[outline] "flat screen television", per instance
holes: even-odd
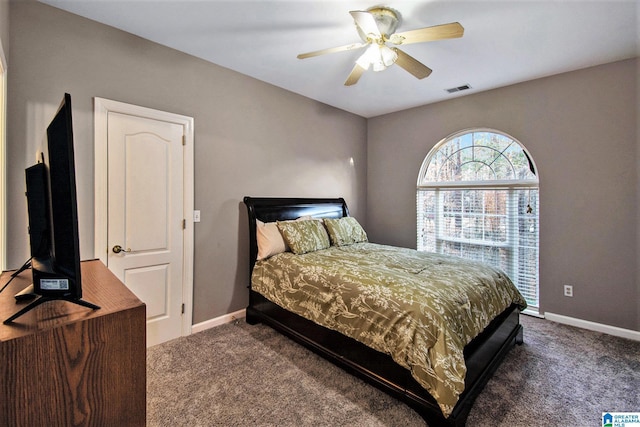
[[[65,94],[62,103],[47,129],[49,201],[48,218],[50,234],[49,256],[32,258],[34,292],[39,295],[49,295],[82,298],[79,243],[77,201],[71,103],[70,94]]]
[[[60,106],[47,129],[47,159],[31,167],[26,169],[27,197],[31,254],[31,265],[33,281],[33,293],[39,298],[4,322],[10,322],[38,305],[51,300],[61,299],[95,309],[100,308],[82,299],[82,290],[75,167],[71,98],[69,94],[65,94]]]

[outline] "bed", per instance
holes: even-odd
[[[515,344],[523,342],[523,329],[519,322],[519,312],[527,305],[517,292],[508,291],[509,296],[500,296],[502,301],[487,303],[490,313],[479,314],[474,303],[459,300],[459,290],[451,297],[456,303],[442,302],[441,290],[449,286],[439,286],[433,308],[414,295],[409,281],[421,289],[421,275],[434,275],[433,271],[447,268],[447,261],[442,256],[369,243],[365,233],[349,215],[345,199],[295,198],[266,198],[244,197],[248,213],[250,274],[249,301],[245,319],[249,324],[265,323],[344,369],[409,405],[423,417],[429,426],[464,426],[473,402],[507,353]],[[351,289],[336,297],[334,291],[344,292],[351,284],[351,273],[363,263],[369,266],[356,274],[368,278],[367,287],[358,286],[370,293],[387,294],[386,289],[374,281],[387,282],[380,272],[389,264],[408,284],[402,287],[403,301],[419,304],[408,311],[418,312],[419,321],[406,319],[404,314],[382,312],[380,306],[370,307],[371,295],[360,297]],[[265,230],[272,232],[279,221],[278,230],[288,239],[293,235],[287,233],[304,231],[312,236],[318,228],[327,231],[328,247],[324,236],[317,237],[310,249],[290,238],[293,247],[263,254]],[[496,276],[498,284],[490,287],[503,286],[501,272],[471,263],[463,266],[464,271],[477,269],[483,282],[487,276]],[[381,330],[356,331],[351,323],[332,321],[337,317],[343,318],[354,317],[353,322],[371,324]],[[366,298],[368,315],[354,314],[354,300],[361,301]],[[405,347],[404,336],[410,336],[425,347]],[[398,307],[397,297],[391,293],[388,301],[380,303],[386,307]],[[416,355],[427,354],[435,360],[415,364]],[[323,312],[319,307],[324,300],[331,300],[331,313]],[[356,236],[352,242],[350,233],[341,244],[345,224],[353,225],[348,231]],[[305,293],[303,302],[295,302],[291,296],[297,293]],[[332,266],[344,262],[351,266],[346,272]],[[425,269],[418,264],[429,258],[435,264]],[[441,361],[449,360],[443,373],[438,371]],[[434,346],[447,353],[430,355]],[[295,271],[294,280],[284,274],[285,270]],[[317,290],[319,301],[309,300],[314,296],[310,289]],[[339,279],[333,283],[325,283],[328,276]],[[362,257],[367,252],[367,261],[349,256]],[[425,324],[423,317],[437,325]],[[449,277],[451,273],[445,270],[441,275]],[[421,326],[408,328],[409,324]],[[440,311],[449,315],[439,316]]]

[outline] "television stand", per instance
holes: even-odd
[[[46,302],[58,300],[65,301],[96,310],[101,308],[100,307],[92,303],[83,300],[79,298],[68,297],[60,296],[41,296],[41,297],[32,302],[10,317],[3,322],[5,324],[11,323],[14,320],[38,306]]]
[[[51,301],[23,315],[18,321],[7,324],[0,323],[0,426],[113,426],[146,427],[146,306],[98,260],[81,262],[83,297],[100,306],[100,310],[91,310],[63,301]],[[0,319],[4,319],[33,301],[16,303],[13,295],[31,283],[31,274],[24,272],[18,276],[0,296]],[[11,272],[3,272],[0,278],[2,283],[9,279]]]
[[[32,282],[31,284],[26,287],[22,290],[14,295],[15,300],[19,302],[19,301],[23,301],[35,298],[37,296],[34,292],[34,286]]]

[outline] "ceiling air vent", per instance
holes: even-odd
[[[471,87],[469,84],[465,84],[457,87],[447,89],[445,90],[449,93],[453,93],[466,90],[471,89]]]

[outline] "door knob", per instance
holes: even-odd
[[[115,245],[112,249],[113,252],[117,254],[121,252],[131,252],[133,251],[129,248],[125,249],[121,247],[123,246],[117,245]]]

